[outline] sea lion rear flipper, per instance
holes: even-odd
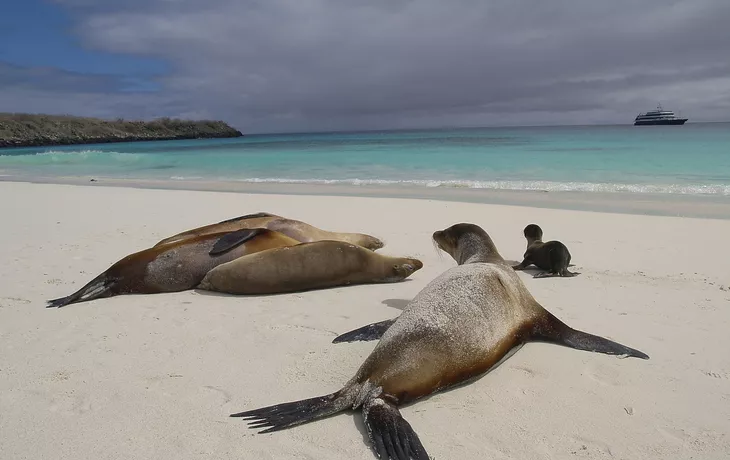
[[[556,276],[565,277],[573,277],[581,273],[575,272],[571,272],[567,269],[570,265],[571,255],[565,245],[561,245],[561,246],[550,251],[550,255],[552,271]]]
[[[88,301],[100,298],[109,297],[112,295],[111,289],[116,284],[116,280],[110,279],[103,273],[74,293],[68,296],[56,299],[48,300],[46,308],[59,308],[74,303]]]
[[[397,407],[382,397],[374,397],[366,400],[363,405],[363,415],[370,439],[377,454],[381,459],[406,460],[429,460],[429,457],[418,436],[407,421],[402,417]]]
[[[532,338],[536,340],[542,340],[567,346],[575,349],[607,354],[614,355],[633,357],[644,359],[649,359],[649,356],[638,350],[623,345],[605,338],[574,329],[568,326],[553,315],[546,311],[548,316],[545,320],[535,327],[532,334]]]
[[[370,324],[337,336],[331,343],[336,343],[360,341],[366,341],[379,340],[388,328],[395,322],[397,318],[386,320],[379,322]]]
[[[253,229],[243,229],[229,233],[219,238],[212,248],[209,252],[209,255],[214,256],[220,255],[229,251],[252,239],[266,230],[258,227]]]
[[[350,408],[355,401],[351,394],[341,390],[333,394],[292,402],[280,404],[233,414],[229,417],[240,417],[248,420],[249,428],[268,428],[258,433],[267,433],[281,430],[309,422],[329,416]]]

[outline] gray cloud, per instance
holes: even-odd
[[[131,93],[120,99],[111,82],[97,81],[93,91],[84,91],[87,109],[105,113],[120,110],[126,116],[206,114],[227,120],[245,132],[394,128],[455,125],[630,122],[636,112],[652,108],[659,102],[696,120],[730,119],[730,67],[727,63],[727,47],[730,42],[730,2],[723,0],[618,0],[612,2],[517,0],[482,1],[472,0],[402,0],[359,2],[348,0],[272,0],[250,1],[218,0],[152,0],[124,2],[77,0],[55,0],[69,9],[77,21],[74,32],[86,47],[99,50],[160,58],[170,63],[170,73],[156,80],[162,89],[158,94]],[[73,91],[42,89],[53,94],[48,105],[75,97]]]

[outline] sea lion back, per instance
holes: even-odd
[[[457,266],[448,270],[425,287],[406,308],[399,318],[385,333],[373,352],[357,373],[364,378],[370,377],[374,384],[382,386],[386,392],[408,399],[427,394],[435,388],[445,387],[463,379],[465,375],[475,375],[490,369],[515,343],[515,333],[528,325],[533,313],[529,307],[524,309],[515,306],[515,302],[522,302],[522,293],[515,287],[511,268],[500,265],[480,263]]]

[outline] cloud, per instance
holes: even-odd
[[[120,102],[120,111],[172,115],[202,113],[227,120],[245,132],[394,128],[455,125],[631,122],[636,113],[654,107],[657,101],[694,119],[730,119],[730,67],[726,64],[727,45],[730,41],[730,2],[723,0],[617,0],[610,2],[587,2],[583,0],[498,0],[487,2],[472,0],[373,0],[365,3],[348,0],[136,0],[129,2],[77,0],[55,0],[70,10],[76,21],[74,33],[85,46],[95,50],[165,59],[171,71],[155,80],[161,90],[154,94],[135,93]],[[94,80],[96,91],[108,98],[95,103],[113,112],[117,98],[116,82]],[[49,104],[63,100],[63,87],[43,90],[55,94]]]

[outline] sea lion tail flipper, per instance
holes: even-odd
[[[379,340],[389,327],[395,322],[397,318],[386,320],[379,322],[370,324],[337,336],[331,343],[336,343],[360,341],[366,341]]]
[[[209,252],[209,256],[215,256],[223,254],[229,251],[254,238],[266,230],[258,227],[253,229],[243,229],[229,233],[218,239]]]
[[[102,274],[94,279],[90,282],[74,293],[68,296],[56,299],[48,300],[46,308],[59,308],[74,303],[82,302],[110,296],[112,295],[111,290],[115,283],[114,279],[109,279],[106,274]]]
[[[602,337],[571,328],[548,312],[549,317],[546,322],[535,328],[532,335],[536,339],[540,339],[570,347],[575,349],[607,354],[614,355],[633,357],[644,359],[649,359],[648,355],[640,351]]]
[[[407,421],[403,418],[395,405],[380,397],[368,398],[364,403],[362,410],[365,424],[374,449],[379,457],[383,459],[404,460],[429,460],[429,457],[418,436]]]
[[[231,414],[230,417],[240,417],[248,420],[249,428],[268,428],[258,433],[267,433],[281,430],[330,416],[347,409],[353,405],[355,401],[354,392],[341,390],[332,394],[309,399],[292,402]]]

